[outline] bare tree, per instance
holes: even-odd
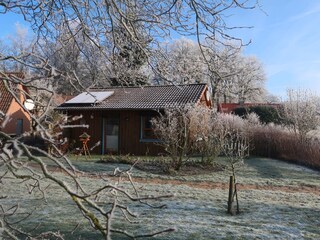
[[[222,154],[224,154],[227,158],[231,172],[229,187],[228,208],[228,213],[234,214],[233,204],[236,197],[236,213],[240,213],[237,191],[237,187],[236,174],[238,167],[242,165],[245,157],[249,156],[249,152],[250,130],[253,124],[257,124],[256,117],[253,116],[249,117],[250,121],[242,119],[238,116],[233,115],[229,114],[222,114],[219,116],[221,119],[221,131],[223,135],[223,139],[221,149]]]
[[[121,85],[125,85],[130,86],[135,85],[140,86],[148,84],[149,80],[143,69],[147,64],[147,58],[146,50],[149,46],[150,42],[152,41],[150,36],[145,32],[143,25],[136,21],[135,21],[133,26],[131,26],[132,30],[139,36],[140,41],[140,45],[130,40],[130,37],[123,27],[119,26],[113,33],[116,40],[115,50],[113,50],[112,69],[112,75],[111,84],[120,86]],[[137,12],[137,5],[133,2],[129,4],[125,11],[126,16],[134,19],[138,19]]]
[[[248,56],[250,57],[239,57],[238,61],[236,64],[236,68],[239,70],[238,73],[231,77],[229,81],[233,83],[233,86],[230,91],[234,94],[235,101],[240,102],[254,102],[261,101],[266,97],[264,97],[266,92],[264,84],[266,79],[265,73],[261,63],[254,57]]]
[[[219,76],[216,68],[211,67],[209,57],[205,53],[207,46],[208,39],[222,44],[228,40],[239,40],[239,45],[243,45],[240,39],[232,36],[232,26],[227,26],[224,20],[226,15],[235,10],[252,9],[257,6],[256,0],[226,1],[228,0],[202,1],[189,0],[160,2],[153,0],[142,1],[122,0],[64,0],[58,1],[2,0],[0,4],[0,15],[12,12],[22,15],[30,24],[35,36],[35,42],[29,47],[18,52],[0,51],[0,64],[13,63],[23,66],[23,70],[28,72],[25,79],[10,75],[1,69],[0,77],[6,84],[7,91],[15,96],[12,84],[20,84],[29,88],[34,95],[26,91],[21,93],[26,98],[32,98],[39,111],[29,111],[17,97],[15,99],[30,115],[35,124],[34,133],[51,145],[54,154],[48,154],[44,151],[22,141],[21,137],[28,137],[31,133],[20,136],[11,137],[0,131],[2,145],[0,158],[1,176],[9,174],[9,177],[28,182],[32,189],[37,189],[45,194],[43,184],[45,180],[52,182],[69,195],[72,200],[89,223],[103,235],[105,239],[110,239],[111,233],[117,232],[133,238],[131,234],[122,229],[116,229],[112,224],[115,211],[124,211],[123,216],[132,215],[128,209],[120,202],[118,196],[121,195],[132,201],[143,201],[150,198],[141,195],[134,190],[130,192],[107,182],[93,189],[87,189],[81,182],[81,174],[59,150],[59,145],[56,140],[61,132],[52,133],[47,127],[48,116],[51,110],[54,94],[54,88],[47,87],[68,83],[76,92],[85,91],[90,87],[98,84],[98,80],[103,80],[102,84],[111,84],[114,72],[118,73],[122,68],[114,69],[114,61],[121,55],[125,56],[119,62],[126,62],[128,70],[131,63],[125,60],[132,57],[132,51],[138,52],[138,58],[145,58],[146,63],[156,74],[161,75],[155,65],[157,58],[162,55],[159,46],[162,42],[170,40],[170,35],[175,33],[186,36],[195,36],[204,59],[210,73],[214,73]],[[8,213],[2,210],[0,225],[11,238],[18,231],[7,219]],[[34,151],[46,156],[52,164],[62,172],[63,176],[52,173],[41,157],[35,156]],[[113,198],[105,198],[106,207],[102,207],[98,205],[96,197],[111,194]],[[57,125],[62,129],[73,126],[72,122],[52,122],[51,125]],[[39,98],[39,94],[45,94],[47,98]],[[48,51],[44,48],[53,48],[52,52]],[[64,61],[58,62],[60,56]],[[136,10],[131,15],[131,9]],[[23,154],[27,158],[20,158]],[[130,50],[128,55],[125,50]],[[159,233],[155,232],[148,236]]]
[[[264,84],[266,80],[264,70],[261,63],[254,57],[250,56],[243,56],[240,48],[230,45],[232,46],[225,46],[221,49],[212,47],[213,48],[206,53],[210,58],[211,68],[216,68],[216,72],[208,72],[208,76],[210,84],[212,87],[212,95],[214,103],[225,102],[261,101],[264,97],[266,91]]]
[[[305,90],[291,90],[293,89],[287,91],[287,99],[284,103],[284,118],[287,126],[299,137],[301,141],[305,141],[307,138],[307,133],[312,130],[316,129],[319,124],[318,103],[319,99],[316,95],[309,91]]]
[[[177,40],[162,47],[163,54],[158,60],[156,64],[157,70],[162,74],[156,77],[156,81],[159,83],[165,83],[169,81],[175,84],[186,84],[197,83],[206,81],[205,73],[206,67],[202,54],[197,43],[189,39],[183,38]]]
[[[4,44],[2,39],[0,39],[0,56],[4,56],[7,55],[7,50],[5,44]],[[1,64],[0,66],[0,70],[2,71],[6,71],[6,65],[2,60],[0,63]]]
[[[70,41],[74,41],[86,61],[93,61],[83,48],[90,46],[99,50],[104,58],[104,63],[109,69],[111,74],[113,60],[124,47],[129,45],[122,42],[121,40],[128,42],[141,50],[147,58],[150,65],[152,65],[152,58],[157,57],[158,48],[153,48],[161,42],[170,39],[170,34],[174,32],[187,36],[193,35],[198,37],[197,41],[203,53],[208,44],[200,39],[206,39],[223,44],[227,40],[238,40],[241,46],[242,44],[241,39],[232,36],[231,32],[233,28],[226,25],[224,21],[224,14],[231,12],[235,9],[254,9],[257,5],[256,1],[227,1],[223,0],[198,2],[193,0],[165,2],[160,4],[156,1],[151,0],[142,2],[136,1],[102,1],[98,0],[92,1],[50,1],[45,3],[39,2],[25,1],[16,2],[8,1],[2,1],[1,7],[0,11],[4,13],[12,11],[23,14],[26,19],[31,22],[33,30],[35,31],[39,44],[46,39],[53,39],[57,37],[57,28],[64,25],[67,32],[64,33],[70,35]],[[120,29],[121,33],[124,38],[120,38],[116,31]],[[146,40],[150,43],[150,47],[145,47]],[[207,57],[203,54],[205,62],[209,62]],[[217,69],[210,68],[213,72]],[[142,35],[140,29],[144,29]],[[69,45],[65,43],[65,48]]]
[[[159,83],[164,83],[169,81],[175,84],[185,84],[202,82],[209,83],[211,87],[213,100],[215,103],[222,102],[235,102],[262,101],[266,92],[264,84],[266,80],[264,70],[261,63],[254,56],[243,56],[240,48],[233,45],[225,45],[222,49],[213,44],[208,45],[205,52],[204,57],[199,47],[194,41],[182,38],[164,46],[164,53],[158,60],[156,64],[157,70],[161,72],[161,76],[156,76],[155,80]],[[206,63],[205,57],[210,59],[210,68]]]
[[[277,103],[281,102],[281,98],[279,96],[268,93],[265,97],[265,101],[269,103]]]
[[[164,113],[160,113],[159,117],[152,119],[152,123],[154,130],[155,134],[160,141],[159,143],[171,157],[171,162],[169,168],[172,168],[177,171],[181,168],[188,153],[190,146],[190,125],[191,121],[190,116],[190,111],[188,111],[194,107],[192,106],[188,105],[184,107],[178,107],[174,108],[166,109]]]
[[[230,162],[230,166],[232,171],[232,176],[230,176],[229,190],[228,205],[228,213],[234,214],[232,206],[235,198],[236,198],[237,209],[236,213],[239,214],[240,212],[237,191],[236,171],[237,165],[243,164],[243,161],[245,157],[249,156],[249,143],[247,138],[238,130],[228,131],[224,142],[223,151],[226,156]]]
[[[12,34],[6,37],[5,41],[6,43],[3,42],[1,45],[0,52],[1,53],[5,56],[21,56],[21,57],[27,54],[33,46],[33,38],[27,28],[17,23],[15,26],[15,30],[14,34]],[[1,61],[2,67],[3,65],[3,70],[8,71],[18,71],[22,72],[23,71],[27,71],[27,67],[22,63],[17,62],[19,61],[13,61],[12,59],[9,61]],[[26,59],[22,59],[23,62]]]
[[[210,44],[210,48],[207,49],[206,54],[207,58],[209,58],[209,67],[207,70],[208,83],[209,82],[212,90],[211,92],[213,103],[218,104],[222,101],[226,100],[231,94],[230,91],[234,83],[229,81],[231,76],[238,74],[239,70],[235,68],[235,63],[240,53],[240,49],[233,45],[220,46],[216,46],[216,44],[211,42]]]

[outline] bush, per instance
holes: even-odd
[[[191,105],[184,106],[186,107],[167,109],[159,117],[152,120],[155,136],[160,140],[158,144],[164,148],[171,158],[170,168],[171,166],[177,172],[191,155],[202,155],[202,163],[207,164],[212,164],[215,158],[220,152],[221,141],[220,126],[220,120],[215,112],[208,108],[200,105],[193,106]]]
[[[288,100],[284,104],[284,117],[287,121],[285,123],[289,129],[299,136],[301,143],[305,142],[308,138],[307,134],[312,130],[314,130],[319,126],[320,122],[318,110],[318,104],[319,98],[310,92],[301,90],[288,90],[287,94]]]
[[[193,106],[189,105],[182,108],[167,109],[163,114],[151,121],[153,125],[155,135],[160,140],[158,144],[162,146],[171,158],[170,167],[177,171],[181,168],[188,158],[193,155],[201,155],[202,159],[202,164],[212,165],[216,157],[221,154],[227,155],[231,156],[233,152],[238,152],[240,146],[246,145],[250,140],[254,126],[260,125],[259,117],[253,113],[248,115],[246,120],[240,117],[232,114],[226,114],[213,112],[212,110],[202,106]],[[246,154],[250,150],[246,148]],[[228,145],[228,151],[225,150]]]
[[[301,142],[299,136],[289,131],[285,128],[277,125],[270,124],[265,126],[262,126],[254,131],[252,144],[253,154],[258,156],[276,158],[291,162],[297,163],[303,165],[311,167],[311,168],[320,169],[320,150],[319,145],[320,143],[318,139],[307,138],[305,142]]]
[[[22,138],[22,142],[27,145],[32,146],[39,149],[45,151],[45,153],[48,149],[48,145],[44,140],[44,139],[39,136],[27,136]],[[32,153],[36,155],[40,155],[42,154],[38,151],[32,150]]]
[[[240,107],[235,109],[234,112],[237,115],[243,117],[245,117],[247,114],[254,113],[258,115],[261,122],[267,124],[273,122],[271,123],[279,124],[283,122],[281,115],[281,109],[277,107],[277,108],[273,106],[252,106],[250,107]]]
[[[166,109],[165,112],[158,117],[151,120],[154,130],[154,132],[158,139],[160,140],[159,143],[171,157],[171,166],[174,170],[178,171],[182,166],[184,157],[187,155],[190,147],[190,125],[191,119],[189,114],[193,106],[186,106],[181,108],[174,108]]]

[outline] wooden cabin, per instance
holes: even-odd
[[[69,118],[77,116],[83,116],[72,124],[78,124],[82,126],[87,125],[88,128],[82,127],[70,128],[66,134],[70,141],[76,141],[78,147],[82,146],[79,140],[80,135],[85,132],[90,135],[89,148],[90,148],[100,141],[100,145],[93,150],[93,153],[100,154],[120,154],[143,155],[156,155],[165,151],[155,143],[158,142],[153,133],[150,120],[166,108],[183,106],[187,104],[202,104],[206,106],[211,107],[210,95],[206,84],[175,85],[133,87],[122,87],[103,89],[92,89],[88,92],[82,93],[57,107],[56,110],[65,112]]]
[[[26,97],[26,93],[28,93],[28,89],[27,89],[19,83],[15,83],[15,77],[19,80],[25,78],[23,73],[17,72],[19,73],[5,73],[0,76],[0,109],[1,113],[0,120],[0,131],[10,135],[20,135],[26,131],[30,131],[31,125],[31,120],[30,115],[26,112],[21,104],[25,103]],[[6,81],[6,79],[10,79],[10,81]],[[9,88],[12,92],[8,92]]]

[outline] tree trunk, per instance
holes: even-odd
[[[228,204],[228,210],[227,212],[231,214],[232,214],[232,206],[233,200],[234,194],[233,196],[234,190],[234,176],[230,176],[229,189]]]

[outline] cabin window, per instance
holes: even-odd
[[[158,140],[154,133],[154,129],[153,129],[151,121],[157,115],[153,114],[147,114],[141,116],[141,129],[140,140],[144,142],[151,142],[158,141]]]

